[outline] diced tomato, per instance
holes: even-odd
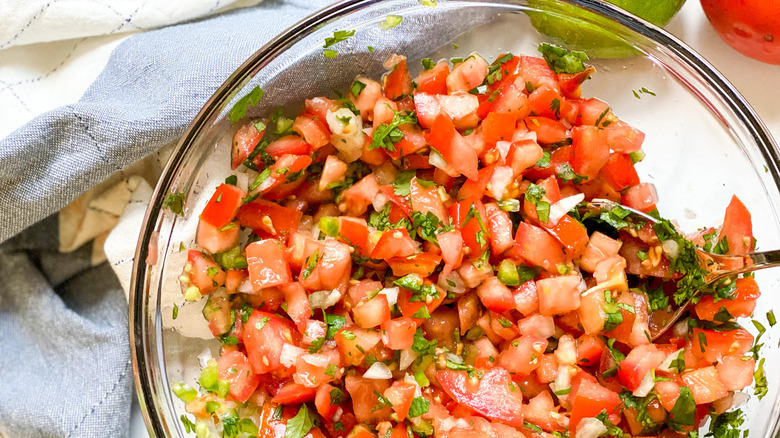
[[[380,325],[384,322],[390,319],[390,308],[387,299],[387,295],[380,294],[375,297],[367,301],[360,303],[352,310],[355,323],[362,328],[366,329],[376,327]]]
[[[323,191],[327,189],[329,185],[344,180],[346,174],[349,166],[334,155],[329,155],[326,159],[318,185],[319,190]]]
[[[481,284],[477,289],[477,293],[482,303],[489,309],[498,312],[504,312],[515,308],[514,298],[509,288],[499,281],[498,277],[490,277]]]
[[[458,200],[473,199],[481,199],[485,194],[489,182],[492,177],[495,167],[495,165],[489,165],[479,170],[478,174],[478,178],[474,180],[468,179],[465,181],[458,192]]]
[[[641,183],[629,188],[622,197],[621,202],[626,206],[648,213],[655,209],[658,199],[656,189],[652,183]]]
[[[232,269],[226,271],[225,287],[228,294],[236,293],[238,288],[244,281],[248,276],[248,270],[244,269]]]
[[[284,405],[296,405],[314,400],[316,393],[316,388],[310,388],[295,382],[291,379],[284,384],[272,398],[272,402]]]
[[[573,145],[571,166],[576,174],[588,177],[591,180],[596,177],[609,158],[609,148],[603,138],[602,131],[598,128],[590,126],[579,126],[572,129]]]
[[[744,255],[753,250],[755,245],[753,237],[752,226],[752,221],[750,213],[735,194],[727,207],[722,227],[718,237],[719,241],[725,239],[728,244],[728,249],[727,254],[738,255]]]
[[[396,257],[407,257],[413,255],[419,250],[405,228],[399,229],[391,229],[384,232],[377,243],[371,254],[371,258],[375,259],[386,260]]]
[[[219,253],[225,251],[234,247],[238,244],[240,231],[239,223],[236,221],[230,223],[222,228],[215,227],[207,222],[200,220],[198,226],[196,236],[196,243],[210,253]]]
[[[260,376],[256,375],[250,366],[247,358],[244,354],[237,350],[225,350],[217,361],[220,379],[224,379],[230,381],[229,393],[232,398],[239,402],[246,402],[255,390],[260,382]]]
[[[364,330],[356,326],[350,326],[337,332],[334,338],[343,361],[349,365],[362,365],[364,359],[366,354],[370,354],[381,341],[381,335],[375,331]]]
[[[721,362],[716,365],[716,368],[719,380],[728,391],[738,391],[752,384],[754,375],[755,365],[755,358],[749,357],[728,356],[723,358]]]
[[[339,226],[339,231],[338,238],[356,249],[361,254],[366,255],[370,254],[369,230],[365,219],[341,216],[338,217]]]
[[[457,229],[437,234],[436,238],[442,253],[442,258],[445,262],[445,266],[442,275],[446,276],[451,270],[459,267],[462,261],[463,251],[463,239],[461,234]]]
[[[270,143],[265,150],[268,154],[277,159],[287,154],[298,155],[308,155],[313,147],[298,135],[289,135],[280,138]],[[309,122],[313,122],[312,117],[308,117]]]
[[[554,226],[547,228],[548,232],[560,242],[563,244],[566,256],[570,259],[576,259],[585,252],[589,239],[586,229],[583,224],[567,214],[562,217],[559,220]]]
[[[224,283],[226,276],[225,272],[209,257],[199,251],[188,250],[187,266],[185,268],[185,274],[188,276],[190,284],[198,288],[200,294],[204,295],[209,294]]]
[[[716,314],[723,308],[733,317],[747,317],[751,316],[756,305],[756,301],[760,296],[760,292],[757,284],[754,278],[746,277],[736,279],[736,290],[733,295],[726,299],[721,299],[715,302],[713,295],[704,295],[699,302],[694,307],[699,318],[712,321],[714,320]]]
[[[385,390],[384,395],[387,400],[391,402],[393,409],[398,417],[398,421],[403,421],[406,417],[414,397],[416,386],[415,384],[402,381],[395,381],[390,387]]]
[[[481,379],[474,380],[469,378],[465,371],[439,370],[436,374],[437,379],[449,396],[459,403],[495,421],[499,421],[511,426],[520,427],[523,423],[523,417],[522,394],[518,387],[512,392],[511,377],[503,367],[495,367],[484,372]]]
[[[341,199],[339,203],[339,209],[349,216],[359,216],[363,214],[367,211],[367,207],[372,204],[373,200],[379,192],[379,187],[375,175],[371,173],[341,193]]]
[[[310,147],[316,150],[330,143],[330,132],[324,119],[307,114],[297,116],[293,124],[292,129],[301,136]],[[267,152],[271,155],[274,156],[271,152]],[[270,149],[271,144],[268,145]]]
[[[237,217],[241,226],[263,231],[270,234],[278,236],[283,236],[297,229],[303,215],[300,211],[279,205],[276,203],[260,199],[257,199],[249,203],[243,205],[238,211]]]
[[[494,146],[499,141],[511,141],[515,130],[516,116],[511,113],[506,113],[490,112],[481,124],[486,145],[489,148]]]
[[[532,280],[529,280],[518,287],[513,291],[513,295],[515,303],[515,307],[522,315],[528,315],[538,310],[538,298],[536,282]]]
[[[245,193],[235,186],[223,183],[219,185],[200,215],[200,219],[218,229],[222,228],[229,224],[236,216],[236,212],[242,203],[242,198],[245,197]]]
[[[346,390],[349,394],[352,401],[352,406],[355,417],[360,422],[374,422],[381,421],[389,417],[392,412],[391,408],[383,404],[380,404],[377,394],[383,394],[390,387],[390,383],[386,380],[376,379],[371,379],[354,376],[347,376],[344,380]],[[378,405],[379,409],[375,409]]]
[[[314,268],[308,276],[304,275],[299,276],[299,282],[309,291],[340,289],[338,290],[345,290],[351,273],[351,259],[349,247],[345,244],[330,238],[326,238],[322,243],[322,250],[319,254]]]
[[[565,258],[562,245],[548,233],[539,227],[522,222],[518,226],[517,232],[515,238],[515,250],[520,257],[534,265],[539,266],[552,273],[558,273],[558,265],[565,265]]]
[[[434,214],[443,225],[449,224],[449,216],[441,198],[438,189],[436,185],[431,185],[427,182],[414,177],[410,183],[410,203],[413,210],[426,215],[430,212]]]
[[[545,117],[532,116],[525,119],[525,123],[529,130],[536,133],[538,142],[544,144],[552,144],[562,142],[571,137],[571,135],[566,126],[562,122]]]
[[[338,368],[339,358],[339,354],[333,350],[327,353],[305,353],[298,356],[295,361],[295,368],[294,381],[307,387],[311,388],[315,388],[321,384],[328,383],[341,378],[342,373]],[[331,368],[334,372],[329,372],[327,368]]]
[[[596,126],[597,122],[599,127],[604,127],[605,123],[608,124],[613,122],[614,116],[608,103],[596,98],[590,98],[586,99],[578,100],[578,112],[575,121],[575,125],[583,125]]]
[[[231,166],[234,170],[240,166],[243,162],[247,160],[249,156],[253,151],[262,138],[265,131],[258,131],[254,124],[248,123],[240,127],[233,137],[231,152]]]
[[[253,242],[246,247],[246,255],[249,268],[249,274],[253,289],[258,291],[264,288],[285,284],[292,281],[289,266],[285,258],[279,241],[272,239],[268,239],[263,241]]]
[[[633,392],[637,389],[645,376],[652,370],[656,368],[663,362],[666,357],[666,353],[658,349],[655,344],[647,344],[635,347],[620,364],[618,368],[618,376],[622,385]]]
[[[570,396],[572,407],[570,415],[569,428],[570,433],[574,433],[577,429],[577,426],[583,418],[594,417],[606,409],[607,415],[612,416],[618,414],[621,401],[617,393],[606,388],[591,380],[586,378],[582,378],[576,388],[572,385],[572,390]]]
[[[558,81],[556,76],[548,66],[545,60],[541,58],[530,56],[521,56],[519,70],[520,75],[526,83],[530,83],[533,89],[537,89],[545,85],[554,89],[557,89],[558,85]]]
[[[412,83],[407,64],[406,57],[401,55],[393,55],[387,60],[385,65],[394,64],[391,71],[382,78],[382,83],[385,97],[392,100],[397,100],[403,96],[411,94],[413,90]]]
[[[301,284],[297,283],[290,283],[280,286],[281,291],[283,292],[285,301],[287,305],[286,312],[302,333],[305,331],[309,319],[312,315],[312,310],[309,302],[307,293]]]
[[[557,76],[562,94],[567,98],[578,98],[581,94],[581,84],[585,82],[595,72],[595,68],[591,66],[587,66],[585,70],[574,74],[560,73]]]
[[[315,397],[315,406],[319,415],[326,419],[331,419],[336,413],[339,406],[338,404],[333,404],[333,399],[330,394],[336,388],[328,383],[317,386]]]
[[[597,263],[609,257],[617,255],[622,243],[597,231],[591,235],[585,250],[580,260],[580,265],[581,269],[591,272],[595,271]]]
[[[415,255],[406,257],[395,257],[388,260],[387,261],[395,276],[401,277],[413,273],[421,275],[423,277],[427,277],[431,275],[442,261],[442,257],[436,254],[428,253],[419,253]]]
[[[577,363],[581,366],[593,366],[597,364],[606,346],[606,344],[600,337],[592,335],[586,334],[580,337],[577,341]]]
[[[680,395],[680,385],[674,381],[663,380],[663,381],[656,382],[654,389],[663,407],[668,411],[672,411],[676,402]]]
[[[486,212],[488,219],[486,224],[489,232],[491,248],[493,254],[501,254],[510,248],[514,245],[514,240],[512,228],[512,223],[508,213],[500,209],[497,204],[490,204],[485,205]]]
[[[448,61],[441,61],[432,68],[428,70],[421,71],[413,81],[417,84],[417,89],[419,92],[431,94],[447,94],[447,88],[446,79],[450,72]]]
[[[242,339],[247,351],[248,358],[254,372],[262,374],[282,368],[280,356],[283,344],[288,343],[296,344],[300,342],[301,336],[298,331],[291,322],[271,313],[255,310],[246,322]]]
[[[482,84],[488,72],[488,65],[486,61],[478,55],[474,54],[462,62],[455,65],[451,73],[447,76],[446,81],[447,88],[450,93],[459,91],[466,92]]]
[[[401,350],[407,348],[411,348],[417,325],[413,319],[405,317],[400,317],[385,321],[382,325],[382,329],[386,332],[388,341],[385,343],[386,347],[395,350]]]
[[[439,114],[435,119],[427,139],[428,143],[440,153],[446,162],[463,175],[470,179],[478,179],[478,158],[476,152],[467,145],[460,133],[457,132],[451,119],[447,116],[443,114]]]
[[[580,305],[580,293],[578,289],[581,279],[578,275],[565,275],[537,280],[536,284],[539,306],[539,312],[543,315],[560,315],[577,309]]]
[[[523,335],[510,343],[500,354],[498,360],[498,364],[503,367],[512,374],[529,374],[539,366],[539,358],[543,355],[548,344],[546,339],[530,335]]]
[[[684,372],[681,377],[683,382],[691,391],[696,404],[710,403],[724,397],[728,394],[728,390],[726,389],[718,378],[717,369],[713,366],[706,367]]]
[[[641,183],[634,167],[634,163],[628,155],[623,153],[612,152],[607,161],[600,171],[600,177],[616,191],[621,191],[626,188],[634,186]]]
[[[490,237],[486,224],[487,218],[484,204],[478,200],[465,200],[454,204],[450,208],[450,215],[456,228],[460,230],[467,253],[472,258],[479,258],[487,249]]]
[[[528,103],[531,110],[531,114],[552,119],[558,119],[571,110],[571,104],[563,98],[557,88],[552,88],[548,86],[542,86],[531,93],[528,98]]]
[[[632,127],[624,122],[620,121],[616,121],[603,128],[606,143],[609,148],[617,152],[630,153],[640,150],[644,140],[645,134],[637,129]]]
[[[734,355],[741,355],[748,351],[751,347],[753,342],[753,337],[750,333],[743,329],[739,329],[727,331],[719,331],[695,328],[691,332],[690,340],[691,344],[690,350],[695,357],[703,359],[710,363],[714,363],[720,360],[724,357]]]

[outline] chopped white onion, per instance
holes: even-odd
[[[344,412],[342,408],[340,407],[338,407],[335,413],[332,418],[332,419],[334,422],[338,422],[342,416]]]
[[[288,343],[284,343],[281,349],[280,354],[280,363],[284,366],[288,368],[294,366],[297,358],[301,355],[305,353],[304,349],[294,346]]]
[[[558,368],[558,373],[555,380],[549,385],[553,392],[559,392],[571,388],[571,380],[569,372],[569,366],[564,364],[560,364]],[[558,397],[560,398],[567,397],[567,395],[562,395]]]
[[[507,166],[496,166],[488,183],[488,189],[495,199],[499,201],[503,200],[506,189],[513,180],[513,172],[511,168]]]
[[[746,393],[742,392],[736,392],[733,394],[733,398],[732,407],[734,408],[738,408],[745,404],[750,398],[750,395]]]
[[[672,364],[684,350],[685,349],[680,349],[668,355],[664,361],[659,365],[657,369],[664,372],[671,372],[680,373],[675,366],[673,372],[671,366]]]
[[[211,351],[207,349],[203,351],[197,356],[201,368],[204,368],[208,366],[208,361],[213,358]]]
[[[389,200],[389,199],[383,192],[379,191],[372,201],[372,204],[375,211],[381,211]]]
[[[322,354],[306,354],[301,357],[304,361],[316,367],[326,368],[329,363],[329,357]]]
[[[685,339],[687,335],[689,327],[687,318],[676,323],[672,328],[673,334],[675,338],[680,339]]]
[[[655,386],[654,377],[654,372],[651,370],[646,373],[636,390],[632,394],[633,396],[638,397],[646,397],[649,393]]]
[[[331,131],[331,142],[339,152],[338,157],[345,162],[349,163],[358,159],[362,153],[362,149],[364,142],[364,134],[362,128],[362,120],[360,115],[355,115],[352,111],[347,108],[341,108],[335,111],[328,110],[326,114],[326,120]],[[346,124],[343,120],[347,120]]]
[[[382,362],[377,362],[373,363],[364,374],[363,377],[369,379],[388,379],[392,378],[392,373],[386,364]]]
[[[504,161],[505,161],[508,155],[511,146],[511,142],[505,141],[500,141],[496,142],[496,147],[503,162]]]
[[[445,355],[446,359],[454,363],[458,364],[462,364],[463,362],[463,358],[453,353],[449,352],[448,351]]]
[[[469,422],[462,418],[457,418],[450,416],[448,416],[440,421],[440,430],[443,432],[448,432],[454,428],[460,428],[468,430],[471,429]]]
[[[381,290],[378,294],[385,295],[390,306],[395,305],[397,302],[399,291],[399,287],[394,287],[390,288],[385,288]]]
[[[524,132],[520,130],[515,130],[512,139],[513,142],[524,140],[531,140],[537,143],[537,135],[535,131],[526,131]]]
[[[400,354],[399,363],[399,369],[404,370],[408,368],[416,359],[419,355],[410,348],[405,349],[401,350]]]
[[[456,170],[448,163],[444,159],[437,151],[431,149],[429,156],[429,163],[435,167],[440,169],[445,172],[448,176],[455,177],[460,176],[460,172]]]
[[[240,189],[242,192],[246,193],[248,189],[249,181],[249,176],[247,173],[243,172],[240,172],[236,173],[237,178],[236,187]]]
[[[711,405],[711,410],[712,408],[714,414],[720,414],[730,409],[733,405],[733,393],[728,393],[727,395],[719,399],[714,401]]]
[[[341,298],[340,292],[336,289],[330,291],[316,291],[309,295],[310,304],[313,309],[316,308],[326,309],[338,303]]]
[[[316,223],[311,226],[311,232],[312,236],[315,240],[319,240],[319,235],[320,237],[321,230],[318,223]]]
[[[439,276],[438,285],[447,291],[453,293],[457,295],[467,291],[462,278],[457,272],[453,271],[446,276]]]
[[[607,427],[602,423],[604,422],[592,417],[587,418],[583,418],[577,426],[575,438],[597,438],[608,433]]]
[[[246,277],[240,284],[237,288],[238,293],[246,293],[250,294],[255,292],[252,286],[251,281],[249,277]]]
[[[550,206],[550,209],[548,221],[548,225],[556,225],[560,219],[580,203],[584,200],[585,195],[582,193],[578,193],[578,194],[566,197],[556,202]]]
[[[676,259],[679,254],[679,246],[677,242],[673,240],[669,239],[662,242],[662,248],[667,257],[672,259]]]
[[[576,341],[569,335],[564,335],[559,339],[558,346],[554,354],[559,364],[574,365],[577,360],[577,354]]]

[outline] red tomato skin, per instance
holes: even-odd
[[[251,282],[254,290],[258,291],[264,288],[285,284],[292,281],[289,266],[284,256],[284,253],[279,242],[273,239],[266,240],[252,243],[247,246],[246,251],[246,255],[249,266],[249,273]]]
[[[554,237],[563,245],[566,256],[572,260],[576,259],[585,252],[589,239],[586,229],[583,224],[570,216],[566,214],[553,226],[547,228],[548,232]]]
[[[370,300],[358,304],[353,310],[353,318],[356,324],[362,328],[367,329],[376,327],[390,319],[390,308],[387,299],[385,295],[380,294]]]
[[[582,378],[575,390],[574,384],[570,396],[572,403],[572,407],[569,425],[569,429],[570,433],[574,433],[579,423],[583,418],[594,417],[599,414],[602,410],[606,410],[608,415],[618,414],[621,402],[617,393],[608,389],[589,379]]]
[[[691,344],[690,348],[685,347],[697,358],[702,359],[710,363],[714,363],[727,356],[737,355],[741,355],[748,351],[751,347],[753,342],[753,337],[750,333],[743,329],[717,332],[719,331],[694,328],[691,333],[689,340]]]
[[[500,282],[498,277],[490,277],[477,287],[477,293],[483,304],[489,309],[498,312],[504,312],[515,308],[515,304],[513,296],[509,288]]]
[[[242,226],[251,228],[255,230],[262,230],[266,232],[280,237],[297,229],[303,215],[300,211],[282,206],[276,203],[258,199],[242,206],[238,210],[237,217]]]
[[[571,165],[574,171],[580,175],[586,176],[591,180],[597,176],[600,170],[606,163],[609,157],[609,149],[602,133],[601,129],[590,126],[579,126],[572,129],[573,148]]]
[[[530,335],[523,335],[510,343],[510,345],[501,352],[498,359],[498,365],[505,368],[508,371],[513,374],[527,375],[538,368],[542,356],[548,344],[546,339]]]
[[[393,257],[387,261],[395,276],[401,277],[411,273],[415,273],[425,277],[430,276],[441,262],[443,258],[439,255],[430,253],[420,253],[413,256],[405,257]]]
[[[464,200],[454,204],[450,208],[450,215],[455,227],[460,230],[463,240],[464,246],[468,252],[469,258],[478,258],[487,250],[490,238],[489,231],[487,228],[487,218],[484,204],[480,200],[471,199],[469,200]],[[477,240],[477,233],[481,233],[484,241],[481,245]],[[472,207],[476,210],[476,214],[466,220]],[[483,231],[481,224],[486,225]]]
[[[266,152],[274,158],[279,158],[284,155],[288,154],[297,155],[306,155],[310,153],[312,149],[312,146],[299,136],[295,135],[289,135],[280,138],[270,143],[266,148]]]
[[[549,272],[554,273],[558,273],[557,265],[565,264],[565,258],[562,245],[548,233],[541,228],[523,222],[519,224],[515,238],[515,250],[520,257],[534,265],[542,267]]]
[[[396,229],[386,230],[382,235],[376,245],[371,254],[371,258],[381,260],[388,260],[394,257],[407,257],[413,255],[417,252],[417,248],[406,229]]]
[[[726,309],[733,317],[747,317],[751,316],[756,305],[756,301],[761,295],[757,284],[754,278],[747,277],[736,279],[736,292],[732,295],[732,299],[725,299],[719,300],[716,304],[712,295],[704,295],[696,305],[695,309],[698,316],[701,319],[713,321],[715,316],[722,307]]]
[[[284,405],[295,405],[311,401],[315,399],[316,392],[316,388],[309,388],[295,382],[291,379],[283,385],[272,399],[272,402]]]
[[[737,196],[734,194],[726,210],[722,229],[718,237],[721,240],[726,238],[729,248],[726,254],[735,255],[744,255],[754,250],[754,246],[751,214]]]
[[[245,324],[242,338],[247,351],[248,359],[255,373],[262,374],[283,368],[280,359],[281,347],[286,341],[295,344],[300,342],[301,335],[291,322],[271,313],[255,310]]]
[[[347,376],[344,380],[345,384],[345,388],[351,399],[353,409],[355,416],[359,422],[374,422],[382,420],[389,417],[392,412],[391,408],[381,404],[375,392],[382,394],[391,386],[388,380],[370,379],[354,376]],[[375,406],[381,406],[381,409],[373,410]]]
[[[235,218],[237,210],[242,203],[242,199],[246,194],[235,186],[222,183],[216,190],[200,215],[200,219],[218,229],[227,225]]]
[[[514,427],[519,427],[523,425],[522,400],[521,391],[517,387],[515,392],[510,391],[511,376],[504,368],[496,367],[485,371],[476,388],[464,371],[444,370],[437,371],[436,378],[450,397],[459,403],[495,421],[501,422]]]
[[[772,64],[780,64],[780,6],[772,0],[749,0],[737,2],[730,0],[701,0],[702,7],[709,21],[722,39],[733,48],[743,54],[757,60]]]
[[[407,64],[406,58],[399,55],[393,55],[401,58],[393,68],[393,70],[383,77],[382,83],[385,97],[392,100],[395,100],[412,92],[412,83]]]
[[[402,317],[389,320],[382,324],[382,329],[387,332],[388,342],[384,344],[387,347],[394,350],[400,350],[411,347],[413,343],[413,338],[417,328],[417,325],[412,318]]]
[[[220,379],[227,379],[230,383],[229,394],[235,400],[239,402],[246,402],[256,389],[260,381],[260,376],[253,372],[245,355],[237,350],[225,350],[217,361]]]
[[[493,147],[497,141],[511,141],[515,130],[516,118],[514,114],[510,113],[506,113],[490,112],[482,123],[482,127],[487,148]]]
[[[293,130],[301,136],[309,146],[309,149],[318,149],[330,143],[330,131],[326,124],[324,119],[320,119],[316,116],[304,113],[296,118],[293,124]],[[267,152],[272,156],[271,152]]]
[[[233,137],[231,152],[231,166],[234,170],[240,166],[250,155],[262,138],[265,130],[259,132],[252,123],[248,123],[240,127]]]
[[[529,130],[536,133],[538,142],[544,144],[549,144],[558,143],[566,140],[571,136],[566,127],[562,122],[545,117],[539,117],[534,116],[525,118],[525,123]]]
[[[222,252],[232,248],[238,244],[240,231],[239,223],[233,221],[232,226],[227,226],[227,229],[223,229],[217,228],[205,221],[200,221],[196,233],[196,243],[210,253],[214,254]]]
[[[478,179],[478,157],[476,152],[466,144],[461,134],[456,131],[452,121],[449,117],[444,114],[439,114],[434,121],[427,139],[428,143],[438,151],[447,162],[463,175],[470,179]]]
[[[631,391],[635,391],[639,386],[646,374],[660,365],[666,357],[666,354],[658,349],[654,344],[648,344],[635,347],[620,364],[618,368],[618,377],[623,385]]]
[[[606,347],[606,343],[601,338],[597,336],[585,334],[580,337],[577,341],[577,357],[578,365],[586,367],[593,366],[597,364],[603,352]]]
[[[414,81],[417,85],[417,89],[419,92],[431,94],[447,94],[446,78],[450,71],[449,67],[449,63],[445,61],[441,61],[435,65],[432,69],[423,71],[420,72]]]
[[[632,160],[627,154],[612,152],[600,173],[601,178],[615,190],[620,191],[628,187],[634,186],[640,183],[640,181]]]

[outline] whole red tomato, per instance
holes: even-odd
[[[701,0],[704,11],[708,19],[723,40],[737,50],[745,55],[763,62],[774,64],[780,64],[780,0]]]

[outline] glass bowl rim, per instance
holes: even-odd
[[[144,310],[148,268],[147,261],[150,246],[157,238],[156,231],[165,198],[175,181],[180,168],[190,149],[197,141],[211,118],[218,114],[233,97],[233,93],[241,89],[252,76],[252,72],[259,64],[270,61],[288,47],[303,39],[318,27],[362,8],[382,3],[382,0],[342,0],[313,13],[294,24],[273,38],[254,53],[233,72],[206,102],[185,131],[170,157],[155,188],[144,218],[135,254],[129,293],[129,337],[135,387],[146,427],[151,436],[165,436],[160,415],[150,402],[154,395],[149,367],[155,365],[145,355],[149,334],[144,332],[147,316]],[[662,46],[707,82],[733,113],[759,147],[780,190],[780,151],[765,125],[745,99],[725,77],[700,55],[672,34],[603,0],[558,0],[559,2],[579,7],[608,19]]]

